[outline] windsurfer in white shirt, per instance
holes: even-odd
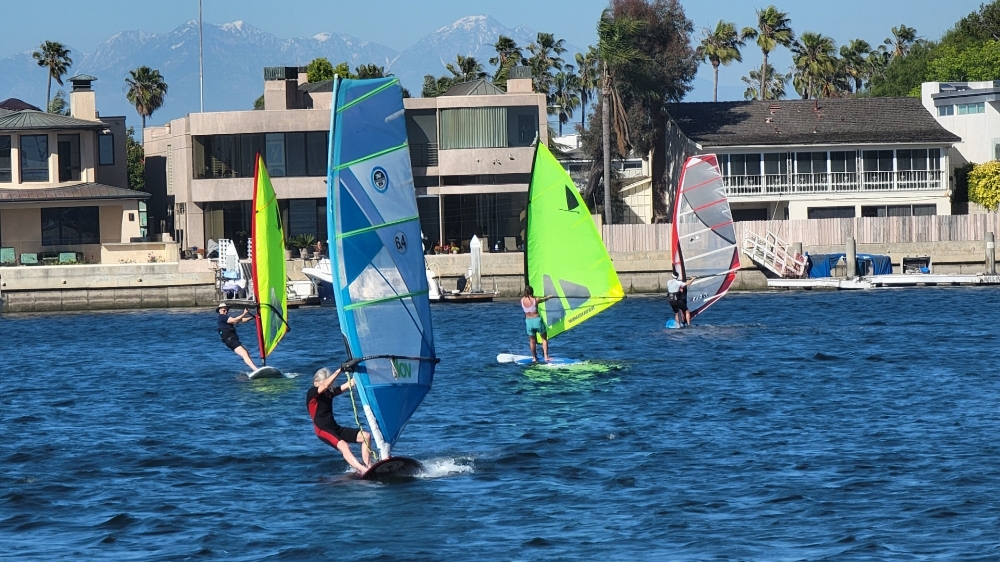
[[[697,278],[693,277],[685,282],[678,279],[678,274],[676,270],[671,271],[672,278],[667,283],[668,298],[672,309],[675,315],[675,321],[678,326],[691,325],[691,315],[687,305],[687,287]],[[684,315],[684,324],[681,320],[682,311]]]

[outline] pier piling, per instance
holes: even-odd
[[[995,240],[993,232],[987,232],[985,236],[986,272],[991,275],[996,275],[995,258]]]
[[[846,278],[851,279],[857,276],[856,242],[854,237],[847,237],[846,248]]]

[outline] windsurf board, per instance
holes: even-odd
[[[411,479],[415,477],[424,470],[423,465],[418,461],[414,459],[405,457],[390,457],[373,465],[364,473],[360,475],[360,479],[385,482]]]
[[[510,354],[498,354],[497,359],[498,363],[514,363],[523,366],[536,366],[553,367],[557,368],[584,364],[586,361],[566,358],[553,357],[547,362],[540,360],[535,362],[531,356],[526,356]]]
[[[284,378],[284,375],[276,368],[269,366],[263,366],[248,375],[251,380],[260,379],[275,379]]]

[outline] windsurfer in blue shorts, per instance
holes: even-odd
[[[544,296],[539,298],[534,296],[532,287],[529,285],[525,287],[520,303],[525,316],[526,329],[529,340],[530,351],[534,362],[538,362],[536,347],[536,335],[541,338],[543,350],[543,357],[546,362],[550,361],[546,329],[544,323],[538,313],[538,303],[543,302],[552,298],[552,296]]]

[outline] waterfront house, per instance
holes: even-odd
[[[992,160],[1000,160],[1000,80],[977,82],[952,82],[948,83],[932,82],[923,83],[921,87],[921,100],[924,106],[944,128],[960,137],[961,141],[955,144],[951,154],[952,163],[955,168],[968,163],[982,163]]]
[[[20,100],[5,100],[0,107],[0,265],[60,263],[84,261],[100,262],[104,244],[128,243],[132,238],[141,236],[140,203],[148,194],[127,189],[127,167],[125,149],[125,117],[99,117],[91,84],[96,78],[84,74],[71,78],[70,115],[49,114]]]
[[[832,99],[679,103],[667,106],[671,120],[667,151],[671,156],[670,185],[676,185],[683,158],[692,154],[717,153],[735,220],[801,219],[951,214],[951,182],[949,150],[963,139],[942,127],[917,98],[830,98]]]
[[[153,194],[149,208],[158,231],[171,233],[185,248],[206,246],[209,239],[233,239],[241,255],[246,255],[246,240],[249,233],[254,155],[263,154],[277,194],[287,235],[310,234],[326,239],[327,152],[333,82],[307,83],[303,67],[270,67],[264,69],[264,109],[193,114],[145,129],[146,185]],[[438,98],[405,98],[404,105],[421,227],[428,251],[434,244],[450,244],[464,249],[473,235],[486,239],[489,248],[500,240],[507,249],[522,244],[522,214],[526,206],[535,141],[547,142],[545,95],[534,92],[528,69],[514,68],[505,91],[482,79],[456,86]]]

